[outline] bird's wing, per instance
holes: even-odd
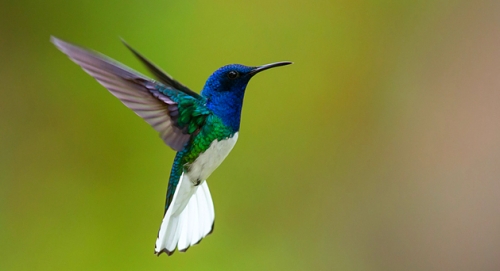
[[[203,124],[206,117],[210,112],[204,105],[204,100],[197,96],[193,96],[185,91],[176,89],[171,85],[165,86],[101,54],[84,49],[51,36],[51,41],[64,53],[106,88],[123,103],[152,126],[160,135],[166,144],[175,150],[180,151],[189,140],[192,134],[196,132]]]
[[[122,41],[127,48],[135,55],[152,74],[161,82],[165,85],[172,88],[179,90],[189,95],[198,98],[202,98],[199,94],[193,91],[186,86],[176,80],[171,76],[167,73],[162,70],[157,66],[142,55],[134,49],[127,43],[122,39]]]

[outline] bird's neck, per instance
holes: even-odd
[[[234,132],[239,132],[241,113],[244,95],[244,88],[240,91],[224,91],[222,92],[203,89],[202,95],[207,98],[207,102],[206,106],[218,117],[222,120],[223,124],[230,128]]]

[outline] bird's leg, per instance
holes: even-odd
[[[193,181],[194,186],[196,186],[200,185],[201,181],[200,179],[196,179],[194,183]]]
[[[201,184],[202,180],[198,178],[193,178],[191,181],[194,186],[197,186]],[[186,164],[182,167],[184,167],[184,172],[189,173],[191,169],[192,164]]]

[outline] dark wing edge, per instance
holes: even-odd
[[[121,39],[122,42],[142,63],[157,79],[166,85],[183,92],[190,96],[200,99],[201,97],[199,94],[193,91],[186,86],[180,83],[167,73],[162,70],[129,45],[124,39]]]
[[[81,66],[82,69],[92,76],[124,104],[147,122],[158,132],[165,143],[176,151],[180,151],[189,140],[190,136],[177,127],[169,114],[178,111],[177,103],[173,101],[167,96],[161,93],[157,89],[158,83],[128,68],[122,64],[96,52],[93,52],[51,36],[51,42],[74,62]]]

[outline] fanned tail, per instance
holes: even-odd
[[[188,176],[183,173],[178,184],[172,201],[167,211],[164,216],[159,232],[155,248],[155,254],[159,255],[164,252],[168,255],[171,255],[177,246],[179,251],[184,252],[191,246],[197,244],[206,236],[212,232],[214,223],[214,208],[209,189],[205,180],[198,186],[193,185]]]

